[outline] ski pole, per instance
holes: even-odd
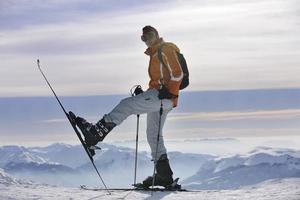
[[[153,175],[152,184],[151,197],[153,194],[155,179],[155,173],[157,161],[158,151],[157,153],[158,149],[159,141],[160,134],[161,124],[161,120],[163,112],[163,104],[161,99],[161,103],[159,113],[159,121],[158,130],[156,147],[155,154],[154,164]]]
[[[137,116],[137,121],[136,138],[136,143],[135,156],[135,160],[134,177],[134,186],[136,183],[137,169],[137,165],[138,149],[138,142],[139,138],[138,140],[139,128],[139,119],[140,115],[138,113]],[[132,87],[130,91],[131,92],[131,96],[137,95],[143,92],[141,87],[140,85],[136,85]],[[135,89],[134,91],[132,90]]]
[[[134,179],[134,186],[136,183],[137,169],[137,165],[138,149],[138,144],[139,136],[138,138],[139,128],[139,119],[140,115],[138,113],[137,118],[137,123],[136,138],[136,144],[135,159],[135,164]]]
[[[72,123],[69,116],[61,102],[55,92],[50,83],[43,72],[40,66],[40,62],[38,58],[37,60],[37,64],[38,68],[45,80],[47,84],[51,90],[60,106],[70,122],[72,125]],[[92,157],[86,148],[84,148],[89,157],[92,164],[101,181],[105,188],[108,193],[108,194],[112,195],[111,194],[106,185],[97,168]]]

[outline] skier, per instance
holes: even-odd
[[[140,114],[147,113],[147,128],[146,132],[147,136],[147,140],[151,149],[152,160],[154,161],[156,169],[155,180],[154,185],[169,187],[173,182],[173,173],[171,169],[167,155],[167,151],[165,147],[162,133],[162,129],[168,113],[172,110],[172,108],[177,106],[180,85],[183,77],[183,72],[176,53],[180,51],[175,44],[165,42],[159,35],[158,31],[152,26],[146,26],[141,30],[143,31],[141,39],[148,47],[145,52],[146,55],[150,56],[150,61],[148,71],[150,77],[149,88],[145,91],[139,90],[134,96],[123,99],[110,113],[104,115],[103,118],[94,124],[87,122],[83,117],[76,117],[76,123],[84,135],[86,144],[89,146],[94,146],[99,142],[103,141],[106,136],[115,126],[119,125],[129,116],[133,114]],[[148,187],[152,185],[153,177],[150,176],[143,181],[143,187]],[[161,48],[161,54],[163,59],[164,65],[163,65],[158,57],[158,49]],[[161,105],[163,110],[162,114],[160,113]],[[158,132],[159,134],[159,140],[157,140]]]

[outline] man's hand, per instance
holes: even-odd
[[[173,94],[169,92],[167,88],[164,86],[160,89],[159,90],[158,98],[161,99],[170,99],[178,97],[178,96]]]

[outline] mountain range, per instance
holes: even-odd
[[[188,188],[199,189],[236,189],[240,187],[259,183],[271,179],[280,179],[294,177],[300,177],[300,151],[296,151],[288,149],[277,149],[265,147],[259,147],[244,155],[235,155],[227,157],[220,157],[209,161],[200,167],[196,174],[184,180],[183,182]]]
[[[212,155],[175,152],[168,152],[171,165],[174,172],[174,177],[180,177],[184,186],[191,189],[233,189],[262,182],[271,179],[278,178],[280,179],[294,177],[300,177],[300,151],[289,149],[278,149],[266,147],[258,147],[246,154],[221,157]],[[0,168],[18,178],[26,179],[43,183],[67,186],[76,186],[84,184],[94,186],[99,185],[99,181],[96,176],[94,170],[80,145],[73,145],[58,143],[43,147],[0,146]],[[133,149],[107,144],[101,144],[102,150],[98,152],[94,158],[96,164],[109,185],[117,187],[129,187],[133,182],[135,152]],[[153,166],[148,152],[139,152],[138,157],[138,173],[137,178],[139,182],[147,176],[152,174]]]

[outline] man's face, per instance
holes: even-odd
[[[153,32],[150,32],[146,33],[141,36],[141,40],[149,47],[150,47],[154,44],[157,39],[156,34]]]

